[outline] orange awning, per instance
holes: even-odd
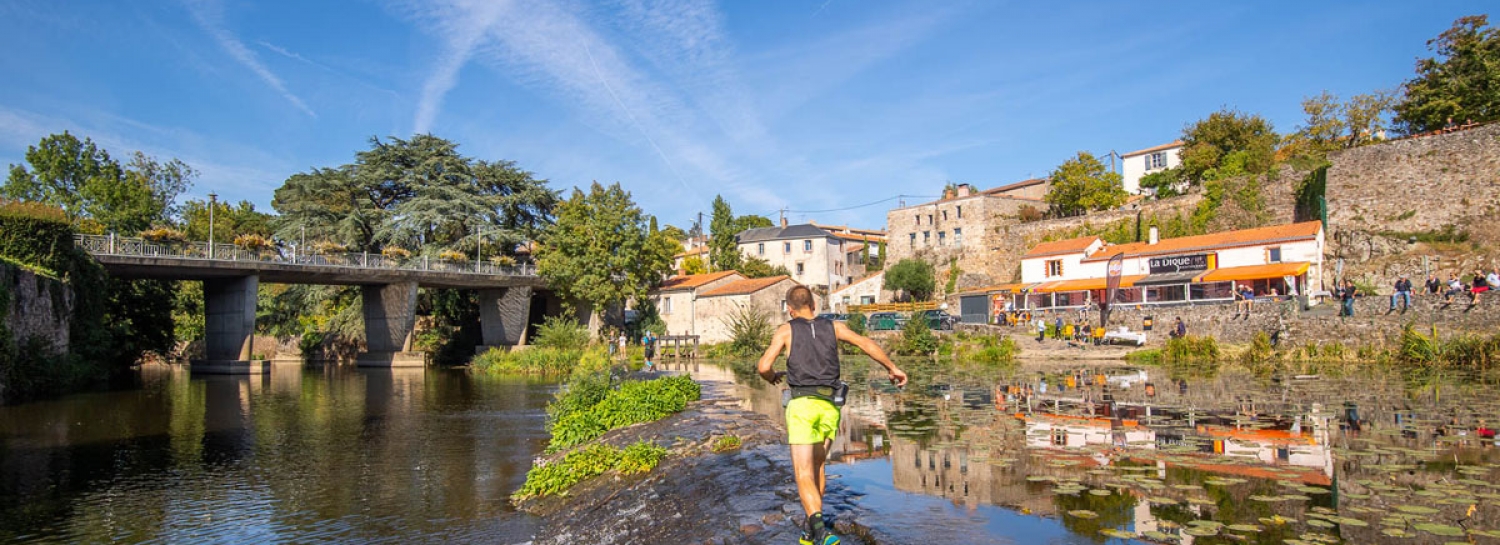
[[[1089,278],[1051,282],[1037,287],[1033,291],[1046,292],[1086,291],[1107,289],[1107,278]],[[1120,278],[1120,287],[1127,287],[1133,285],[1135,281],[1142,279],[1145,275],[1125,275]]]
[[[1199,277],[1196,281],[1203,282],[1270,279],[1286,276],[1298,276],[1306,272],[1311,264],[1307,262],[1289,262],[1259,265],[1222,268],[1210,271]]]

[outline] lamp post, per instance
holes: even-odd
[[[208,259],[214,259],[215,255],[214,243],[215,239],[214,234],[214,218],[217,199],[217,195],[212,192],[208,195],[210,199],[209,216],[209,236]]]

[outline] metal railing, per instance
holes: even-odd
[[[451,261],[431,258],[427,256],[398,257],[366,252],[330,253],[300,253],[295,250],[288,252],[282,248],[248,249],[232,244],[217,243],[210,249],[208,242],[168,242],[111,235],[92,235],[74,234],[75,245],[91,254],[100,255],[138,257],[156,257],[223,262],[259,262],[306,266],[333,267],[354,269],[427,271],[502,276],[533,276],[537,275],[535,265],[527,263],[510,265],[469,261]]]

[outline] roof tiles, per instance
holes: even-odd
[[[709,297],[750,294],[761,291],[791,277],[784,275],[770,277],[745,279],[734,281],[704,293],[699,294],[699,297]]]

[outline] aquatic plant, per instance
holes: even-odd
[[[649,472],[655,468],[668,452],[665,448],[643,440],[621,449],[608,445],[596,444],[569,453],[560,460],[537,465],[528,471],[525,483],[511,498],[516,501],[539,497],[563,494],[574,485],[613,470],[622,475],[631,475]]]
[[[539,348],[576,349],[580,347],[587,346],[590,342],[588,331],[574,319],[570,317],[551,316],[546,318],[539,326],[534,341],[534,345]]]
[[[567,406],[550,409],[553,419],[551,426],[551,439],[546,451],[550,454],[590,441],[613,429],[639,423],[655,421],[683,410],[688,402],[699,399],[701,392],[699,385],[690,377],[683,375],[644,381],[629,381],[598,399],[597,388],[596,378],[585,379],[581,377],[569,385],[570,392],[576,384],[589,384],[586,388],[592,389],[579,394],[562,394],[558,400],[566,400]],[[596,402],[586,408],[581,407],[596,397]]]

